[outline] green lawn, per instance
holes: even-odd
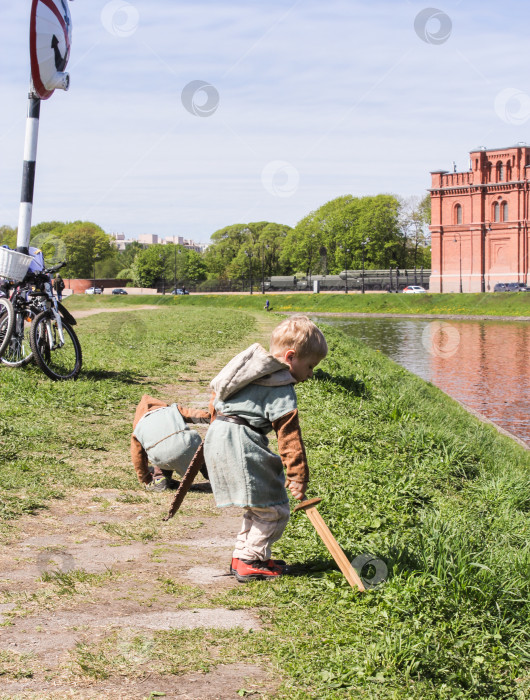
[[[217,605],[258,608],[265,624],[262,632],[234,634],[214,633],[219,654],[231,660],[234,648],[243,648],[247,659],[275,665],[284,680],[275,697],[328,699],[357,697],[386,699],[527,698],[530,694],[530,455],[523,448],[475,419],[437,389],[335,329],[325,328],[331,351],[311,381],[297,389],[312,478],[308,496],[322,496],[321,513],[350,559],[367,551],[387,561],[390,580],[380,589],[360,595],[349,587],[303,513],[294,516],[274,552],[295,565],[295,575],[273,583],[259,582],[235,588],[211,601]],[[141,394],[193,373],[196,360],[251,338],[257,326],[253,314],[207,307],[197,312],[194,296],[159,310],[95,316],[80,321],[79,330],[85,361],[82,376],[77,382],[53,383],[35,369],[1,369],[0,400],[0,519],[8,537],[18,518],[77,487],[139,488],[124,454],[128,477],[105,468],[105,461],[128,443],[131,413]],[[194,644],[199,654],[205,632],[155,633],[153,656],[177,671],[183,643]],[[94,300],[79,297],[69,301],[78,307]],[[104,297],[96,303],[116,303]]]
[[[99,307],[150,304],[228,308],[234,308],[250,310],[262,310],[266,299],[270,301],[271,311],[333,312],[429,314],[444,315],[450,314],[478,316],[530,316],[530,293],[520,293],[480,294],[347,294],[269,294],[264,296],[258,293],[251,295],[194,295],[174,297],[161,295],[98,296],[76,295],[69,298],[66,303],[72,309]]]
[[[313,475],[308,496],[322,496],[320,511],[350,559],[367,551],[386,560],[392,575],[384,588],[360,595],[352,591],[339,572],[330,572],[330,557],[303,514],[294,516],[285,537],[278,544],[276,555],[302,564],[314,573],[283,580],[280,585],[238,589],[229,597],[243,604],[263,606],[278,635],[272,651],[280,667],[291,673],[291,685],[286,686],[282,697],[301,698],[527,698],[530,691],[530,635],[528,625],[530,610],[530,454],[492,428],[477,421],[444,394],[377,353],[325,327],[331,350],[315,380],[298,388],[304,434]]]
[[[128,446],[131,428],[131,416],[142,394],[156,391],[157,386],[176,382],[184,375],[192,373],[199,357],[208,357],[220,349],[231,346],[253,330],[256,323],[251,315],[229,310],[221,316],[214,310],[204,310],[198,318],[195,309],[162,308],[156,311],[103,314],[84,319],[76,326],[83,352],[83,369],[77,382],[51,382],[34,365],[17,371],[0,365],[0,526],[9,527],[12,518],[44,505],[49,498],[61,496],[67,487],[136,487],[136,479],[128,468],[128,478],[114,470],[103,468],[111,450],[120,445],[126,452],[123,457],[124,465],[129,463]]]

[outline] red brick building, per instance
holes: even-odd
[[[432,176],[431,203],[432,267],[430,281],[430,292],[471,292],[492,291],[496,282],[514,282],[529,283],[529,235],[528,226],[530,199],[530,146],[520,144],[509,148],[488,150],[484,148],[470,153],[471,169],[466,172],[433,171]]]

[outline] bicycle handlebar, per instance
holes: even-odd
[[[50,268],[46,268],[42,271],[47,274],[52,274],[56,272],[62,268],[67,264],[66,261],[64,261]]]

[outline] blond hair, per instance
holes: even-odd
[[[270,349],[271,354],[275,355],[289,349],[293,349],[298,357],[306,357],[314,355],[322,359],[327,355],[328,347],[324,336],[318,327],[305,315],[298,314],[290,317],[281,322],[273,331],[271,336]]]

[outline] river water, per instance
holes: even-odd
[[[530,323],[522,322],[437,320],[392,318],[340,318],[320,317],[318,321],[340,327],[343,331],[365,342],[371,347],[380,351],[404,367],[440,388],[448,394],[523,440],[530,446]]]

